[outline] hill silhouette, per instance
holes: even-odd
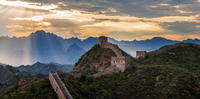
[[[71,65],[64,65],[53,63],[46,64],[38,62],[32,65],[24,65],[17,67],[14,68],[21,71],[23,71],[32,73],[41,74],[48,74],[50,72],[54,72],[58,71],[67,73],[71,71],[72,71],[73,66]]]
[[[6,65],[8,66],[0,66],[0,91],[7,88],[8,87],[15,85],[16,85],[19,81],[28,79],[41,78],[45,76],[41,75],[31,73],[23,72],[22,72],[18,70],[17,70],[13,67]]]

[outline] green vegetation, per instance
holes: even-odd
[[[97,78],[92,78],[88,76],[82,77],[78,79],[77,78],[73,79],[63,79],[66,85],[70,90],[71,93],[75,99],[190,99],[188,98],[195,99],[200,99],[200,84],[199,86],[200,78],[200,49],[190,46],[185,47],[179,47],[168,50],[165,52],[158,55],[151,56],[144,59],[136,60],[131,60],[131,65],[126,72],[122,73],[115,73],[111,75],[107,75]]]
[[[141,59],[140,62],[141,64],[150,65],[168,65],[170,66],[184,68],[184,69],[196,74],[200,76],[200,49],[189,46],[187,47],[178,47],[167,51],[158,55],[151,56],[144,59]]]
[[[18,84],[18,81],[26,79],[37,78],[43,77],[44,76],[40,75],[24,72],[21,72],[10,66],[0,66],[0,91],[3,90],[8,87],[16,84],[17,82]]]
[[[200,64],[200,60],[199,62],[200,56],[200,49],[199,49],[192,47],[177,47],[179,48],[175,48],[167,51],[158,55],[155,55],[146,59],[143,60],[143,63],[148,64],[156,64],[154,65],[163,64]]]
[[[115,73],[111,75],[108,75],[102,76],[98,78],[94,78],[85,76],[78,79],[77,78],[73,79],[68,79],[64,78],[63,80],[68,88],[69,88],[72,95],[75,99],[190,99],[188,98],[194,99],[198,99],[200,92],[193,89],[196,87],[198,87],[197,83],[200,79],[196,76],[188,72],[183,69],[169,67],[161,66],[157,66],[155,67],[141,67],[139,68],[134,72]]]
[[[50,84],[48,80],[49,79],[41,79],[43,80],[39,80],[33,81],[33,82],[21,87],[17,86],[16,86],[8,91],[4,93],[0,96],[1,98],[2,99],[57,99],[57,97],[56,93],[54,93],[53,89],[52,89]]]
[[[193,74],[181,68],[174,68],[170,66],[151,66],[147,67],[140,67],[133,71],[127,71],[123,73],[116,73],[109,75],[102,76],[98,78],[95,78],[87,76],[83,76],[80,78],[67,77],[63,76],[62,79],[66,86],[70,91],[74,99],[190,99],[188,98],[194,99],[198,99],[200,94],[199,88],[198,82],[200,82],[199,78]],[[4,94],[2,99],[56,99],[56,96],[47,79],[43,80],[39,80],[32,83],[28,84],[23,87],[16,87]]]

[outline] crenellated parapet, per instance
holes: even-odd
[[[110,49],[115,53],[117,57],[122,57],[123,55],[119,47],[117,46],[119,45],[112,44],[108,42],[108,38],[104,36],[100,36],[102,37],[99,37],[99,44],[101,48],[106,48]]]
[[[100,36],[102,37],[99,37],[99,44],[101,48],[106,48],[110,49],[115,53],[116,57],[112,57],[111,60],[111,64],[112,68],[114,65],[116,69],[117,68],[120,70],[118,71],[124,72],[126,68],[128,63],[129,63],[129,57],[125,57],[122,53],[122,52],[118,46],[119,45],[112,44],[108,42],[108,38],[104,36]]]

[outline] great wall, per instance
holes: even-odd
[[[65,86],[65,85],[60,78],[56,72],[49,72],[49,80],[52,87],[56,93],[59,99],[73,99],[73,98],[66,87]]]
[[[125,70],[128,66],[129,61],[130,57],[124,56],[121,51],[119,47],[117,46],[119,45],[112,44],[108,42],[108,38],[104,36],[100,36],[102,37],[99,37],[99,44],[101,48],[106,48],[110,49],[115,53],[116,57],[111,57],[111,66],[110,66],[103,71],[100,72],[93,75],[94,77],[98,77],[102,75],[109,74],[111,74],[113,72],[124,72]]]
[[[111,65],[104,70],[99,72],[95,74],[93,74],[93,77],[98,77],[102,75],[114,73],[112,72],[124,72],[128,65],[130,57],[124,56],[122,52],[118,46],[119,45],[112,44],[108,42],[108,38],[104,36],[100,36],[102,37],[99,37],[99,44],[101,48],[105,48],[110,49],[114,52],[116,56],[110,58],[112,59],[108,61],[110,61]],[[56,72],[50,72],[49,75],[49,80],[52,87],[56,93],[59,99],[73,99],[73,98],[68,90],[65,86],[65,85],[60,78]],[[153,51],[149,52],[143,51],[136,51],[136,58],[145,58],[147,56],[152,56],[160,54],[168,51],[175,48],[182,47],[192,47],[200,49],[200,46],[192,43],[177,43],[179,44],[170,45],[162,47],[160,49]],[[24,83],[23,81],[22,84]]]
[[[160,48],[160,49],[150,52],[147,53],[148,56],[152,56],[157,55],[172,49],[180,47],[191,47],[189,46],[200,49],[200,46],[196,44],[190,43],[177,43],[179,44],[169,45],[165,46]]]
[[[129,61],[129,57],[123,55],[119,47],[117,46],[119,45],[112,44],[107,41],[107,37],[103,36],[102,35],[99,39],[99,44],[101,48],[106,48],[110,49],[115,53],[116,57],[111,57],[111,62],[110,60],[111,65],[112,66],[110,66],[103,71],[100,72],[93,75],[94,77],[98,77],[102,75],[109,74],[113,72],[124,72],[127,67],[127,65]],[[59,99],[73,99],[73,98],[66,87],[65,86],[64,84],[56,72],[50,72],[49,75],[49,80],[51,84],[52,87],[56,93]]]
[[[131,57],[127,57],[123,55],[118,45],[113,44],[109,43],[107,37],[103,36],[102,35],[99,39],[99,44],[101,48],[106,48],[110,49],[114,52],[116,56],[111,58],[110,63],[111,61],[111,66],[108,67],[104,70],[97,73],[92,76],[97,77],[98,77],[102,75],[114,73],[112,72],[124,72],[127,67],[127,66],[129,62],[129,58]],[[57,94],[58,98],[61,99],[73,99],[73,98],[58,75],[58,74],[54,72],[52,74],[50,71],[49,76],[49,80],[51,84],[52,87]],[[136,58],[143,58],[147,56],[151,56],[159,54],[167,51],[168,50],[173,49],[179,47],[185,47],[189,46],[194,47],[200,49],[200,46],[195,44],[189,43],[178,43],[180,44],[176,44],[162,47],[158,50],[146,53],[148,52],[144,51],[137,51],[136,54]]]

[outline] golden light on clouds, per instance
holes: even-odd
[[[193,27],[196,28],[200,29],[200,25],[196,25],[196,26]]]
[[[71,36],[76,32],[78,37],[98,36],[115,32],[120,32],[122,37],[123,32],[128,32],[136,35],[141,34],[148,37],[152,37],[149,35],[145,35],[148,33],[157,33],[160,35],[151,35],[154,36],[165,36],[172,39],[180,39],[184,36],[180,36],[180,32],[173,30],[169,30],[170,26],[165,24],[168,23],[184,22],[189,23],[200,23],[200,14],[192,15],[168,15],[162,16],[146,17],[144,16],[142,17],[126,14],[121,13],[119,7],[118,9],[111,6],[105,9],[98,11],[89,11],[81,9],[71,9],[67,7],[70,5],[63,2],[53,3],[35,3],[26,1],[22,1],[18,0],[16,1],[0,0],[0,8],[6,7],[13,8],[12,10],[7,10],[7,12],[12,12],[16,14],[8,17],[9,24],[6,24],[6,28],[10,31],[12,35],[20,37],[21,36],[28,36],[32,32],[39,30],[43,30],[51,32],[54,32],[63,37],[70,37],[71,32]],[[183,5],[173,5],[166,3],[158,3],[154,5],[147,5],[147,9],[148,8],[156,9],[162,7],[172,7],[177,9],[175,11],[181,14],[190,14],[194,12],[188,10],[182,9]],[[18,10],[22,12],[19,16],[17,12],[16,7],[23,8]],[[197,29],[198,29],[200,25],[196,25],[191,27]],[[174,33],[177,35],[166,34],[170,32],[169,31]],[[63,5],[67,8],[62,9]],[[141,36],[142,39],[146,37]],[[163,33],[162,35],[158,33]],[[131,39],[130,37],[126,39]],[[120,36],[117,37],[120,38]]]
[[[161,26],[159,26],[159,24],[147,22],[103,22],[99,23],[95,23],[91,25],[84,25],[80,27],[85,28],[96,28],[99,30],[95,30],[98,31],[102,31],[99,29],[98,28],[102,28],[110,30],[111,31],[106,31],[109,32],[127,32],[142,31],[161,31],[163,30]],[[92,32],[94,32],[93,30]]]
[[[38,3],[33,3],[21,1],[12,1],[4,0],[0,0],[0,5],[8,6],[15,7],[20,7],[33,9],[44,10],[50,10],[58,8],[58,6],[56,5],[50,4],[52,5],[42,5]]]
[[[176,10],[180,13],[185,14],[193,13],[194,12],[188,11],[180,10]]]
[[[34,17],[26,18],[11,18],[11,20],[18,20],[21,21],[19,20],[24,21],[28,20],[31,21],[41,21],[45,19],[41,16],[32,16]]]
[[[191,34],[193,35],[189,35],[189,38],[200,38],[200,35],[196,34]]]
[[[158,22],[199,22],[200,24],[199,15],[195,15],[197,16],[169,16],[159,17],[147,19],[146,20]]]
[[[167,38],[173,40],[184,39],[184,36],[176,34],[150,34],[147,36],[145,35],[138,38],[138,40],[150,39],[154,37],[160,37]]]
[[[37,24],[40,26],[50,26],[52,24],[48,22],[41,22]]]

